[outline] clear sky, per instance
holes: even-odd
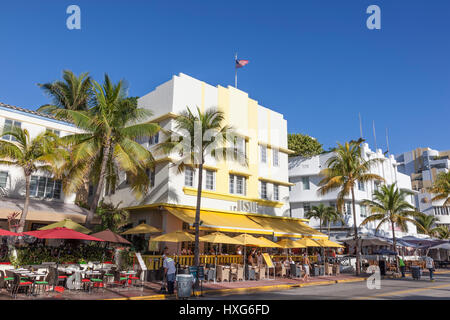
[[[364,136],[373,147],[372,121],[375,121],[378,146],[386,150],[385,130],[389,127],[389,141],[392,153],[397,153],[427,146],[437,149],[450,149],[450,0],[332,0],[260,1],[140,0],[70,0],[0,1],[0,102],[34,109],[49,101],[35,84],[59,79],[64,68],[78,73],[88,71],[99,82],[106,71],[114,80],[127,79],[131,96],[142,96],[181,71],[213,85],[234,85],[234,53],[251,62],[239,72],[239,87],[262,105],[283,113],[288,122],[288,131],[306,133],[315,137],[327,148],[341,142],[359,137],[358,111],[362,115]],[[81,30],[68,30],[66,26],[66,9],[71,3],[81,7]],[[373,3],[381,7],[381,30],[370,30],[366,27],[367,7]]]

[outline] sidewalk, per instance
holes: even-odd
[[[258,291],[276,290],[321,285],[329,285],[338,283],[363,281],[367,278],[363,277],[358,277],[346,274],[342,274],[337,276],[327,276],[311,277],[308,282],[304,282],[300,279],[278,278],[274,280],[246,281],[224,282],[212,283],[214,282],[203,283],[203,295],[206,296],[209,294],[218,294],[253,292]],[[145,293],[141,296],[113,298],[105,298],[109,300],[150,300],[171,299],[175,298],[176,295],[160,294],[161,283],[156,283],[146,283],[146,286],[150,287],[154,290],[153,294],[149,294],[145,295]],[[200,296],[200,291],[195,294]]]

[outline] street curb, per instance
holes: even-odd
[[[255,292],[275,290],[285,290],[293,288],[298,288],[314,286],[318,286],[335,284],[365,281],[367,278],[354,278],[356,279],[351,279],[333,280],[307,283],[272,285],[255,287],[241,288],[218,289],[214,290],[208,290],[203,292],[204,295],[210,294],[231,293],[238,293]],[[158,295],[130,297],[128,298],[120,298],[104,299],[107,300],[162,300],[167,299],[171,297],[175,297],[175,295],[163,294]],[[195,296],[200,296],[200,292],[195,292]]]

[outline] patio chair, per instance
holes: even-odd
[[[218,266],[217,267],[217,281],[221,282],[225,281],[229,282],[230,276],[230,269],[226,268],[225,267],[225,266],[220,265]]]
[[[0,270],[0,278],[1,276],[0,283],[0,287],[1,289],[5,288],[7,292],[8,291],[11,291],[11,288],[14,281],[14,279],[13,275],[8,275],[7,276],[6,271]]]
[[[254,269],[252,268],[247,264],[246,264],[245,268],[246,268],[245,272],[246,276],[246,280],[256,280],[256,274]]]
[[[266,279],[266,267],[264,266],[260,266],[259,269],[259,271],[257,275],[257,280],[262,280]]]
[[[276,276],[281,277],[285,277],[286,275],[286,269],[284,265],[284,264],[279,262],[279,263],[276,264],[275,269]]]
[[[31,288],[33,284],[33,282],[26,279],[25,279],[18,274],[13,273],[14,281],[12,285],[12,289],[11,294],[13,298],[16,298],[17,294],[19,293],[20,289],[24,288],[27,295],[31,292]]]
[[[211,267],[207,269],[206,277],[206,281],[214,281],[216,277],[216,269],[213,267]]]
[[[41,292],[45,292],[46,287],[49,286],[50,277],[50,273],[46,272],[46,274],[45,276],[41,276],[36,278],[33,284],[33,292],[39,295]],[[38,269],[38,273],[43,272],[42,269]]]

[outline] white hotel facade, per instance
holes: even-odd
[[[288,154],[292,152],[287,149],[287,123],[282,114],[261,106],[246,93],[233,87],[213,86],[181,73],[158,87],[138,100],[139,107],[148,108],[153,112],[152,121],[159,124],[163,130],[147,141],[141,141],[142,145],[151,150],[156,160],[155,169],[150,173],[151,187],[147,195],[142,198],[137,198],[132,194],[124,176],[114,194],[108,195],[106,199],[130,210],[133,226],[143,222],[159,228],[166,232],[192,228],[195,214],[198,174],[197,169],[188,168],[180,174],[175,163],[179,158],[177,154],[164,155],[156,151],[155,146],[167,138],[163,131],[176,131],[174,118],[188,107],[196,114],[198,108],[203,112],[210,108],[216,108],[224,112],[225,118],[223,125],[232,126],[237,135],[234,146],[246,154],[248,165],[242,165],[234,161],[218,160],[208,155],[204,166],[202,198],[201,231],[244,232],[275,236],[290,233],[299,237],[302,233],[291,228],[298,225],[314,232],[298,219],[290,218],[289,190],[288,163]],[[282,231],[279,227],[282,223],[291,225],[290,231]]]
[[[295,185],[291,189],[290,193],[291,213],[293,217],[300,218],[304,218],[306,213],[313,207],[321,203],[327,206],[331,206],[336,207],[338,191],[334,191],[324,195],[318,194],[319,183],[322,178],[319,174],[322,169],[326,168],[326,163],[333,155],[333,153],[325,153],[310,158],[294,157],[289,159],[289,181]],[[372,168],[371,172],[379,175],[384,178],[386,184],[391,184],[395,182],[399,188],[412,191],[411,182],[409,176],[398,172],[398,164],[393,155],[385,157],[379,148],[376,153],[370,149],[367,143],[363,143],[363,157],[367,159],[380,158],[384,159],[383,164],[378,164]],[[373,181],[368,183],[360,183],[355,187],[356,209],[356,220],[358,226],[370,213],[368,208],[360,203],[366,199],[373,200],[372,195],[374,191],[379,185]],[[344,224],[338,223],[331,225],[331,234],[336,237],[346,236],[353,232],[353,215],[350,195],[345,200]],[[417,235],[416,227],[412,224],[408,223],[409,228],[408,233],[403,233],[397,227],[396,236],[400,237],[408,235]],[[359,228],[361,233],[375,234],[375,229],[378,223],[372,222],[364,227]],[[391,237],[392,233],[389,225],[385,224],[376,235]],[[319,221],[315,219],[310,219],[310,226],[319,229]],[[415,205],[414,196],[410,196],[406,199],[413,205]],[[323,226],[323,231],[327,230],[327,226]]]
[[[68,218],[79,223],[84,223],[87,211],[74,204],[76,195],[74,193],[70,194],[65,194],[62,190],[62,185],[61,181],[53,179],[51,174],[44,172],[37,172],[32,175],[30,189],[31,197],[29,211],[26,223],[24,230],[36,229],[41,226]],[[62,136],[79,132],[81,131],[70,123],[58,120],[51,116],[27,109],[22,108],[0,103],[0,128],[1,132],[9,131],[11,127],[19,127],[28,130],[32,139],[44,131],[50,130],[57,135]],[[7,220],[8,215],[14,212],[22,212],[24,203],[25,187],[25,179],[22,168],[0,164],[0,228],[8,229]],[[5,136],[1,139],[14,142],[13,136]]]

